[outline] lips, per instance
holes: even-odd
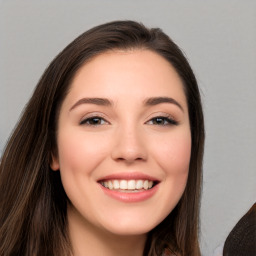
[[[139,173],[120,173],[106,176],[98,180],[99,185],[105,194],[111,197],[120,201],[127,202],[137,202],[141,201],[146,200],[153,196],[158,189],[160,181],[153,177]]]

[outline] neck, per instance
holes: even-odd
[[[114,234],[102,228],[97,227],[87,221],[73,208],[69,207],[68,212],[68,226],[71,243],[73,251],[73,256],[85,256],[89,255],[100,256],[104,255],[105,256],[142,256],[146,240],[146,234],[136,235],[120,235]]]

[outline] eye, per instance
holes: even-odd
[[[159,116],[154,118],[153,118],[147,122],[148,124],[153,125],[165,126],[170,125],[178,125],[178,122],[173,119],[170,117]]]
[[[109,123],[103,118],[98,116],[94,116],[94,117],[87,118],[81,121],[80,124],[81,125],[96,126],[107,124]]]

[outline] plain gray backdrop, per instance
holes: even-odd
[[[1,152],[24,106],[31,95],[36,84],[46,67],[57,53],[76,37],[83,32],[93,26],[109,21],[121,19],[130,19],[142,22],[148,27],[160,27],[183,49],[196,75],[201,89],[205,115],[206,129],[206,145],[204,163],[204,172],[203,193],[201,211],[201,245],[203,256],[213,255],[214,249],[223,243],[229,232],[238,220],[250,207],[256,200],[256,84],[256,1],[243,0],[201,1],[141,0],[133,1],[111,0],[87,0],[83,1],[59,0],[15,0],[0,1],[0,140],[0,150]]]

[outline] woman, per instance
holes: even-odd
[[[82,34],[69,45],[54,59],[41,78],[2,156],[0,180],[1,210],[0,255],[174,255],[193,256],[200,255],[198,240],[198,225],[204,139],[204,124],[200,96],[196,80],[186,59],[179,48],[159,29],[148,29],[141,24],[131,21],[117,21],[98,26]]]

